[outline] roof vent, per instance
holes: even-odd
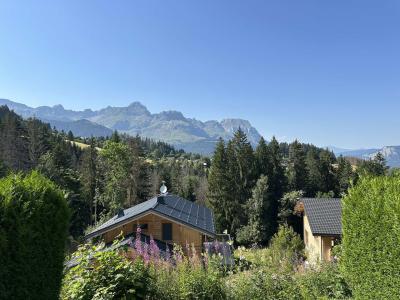
[[[117,216],[117,218],[120,218],[124,216],[124,210],[123,209],[119,209]]]
[[[162,186],[160,187],[160,191],[161,195],[163,195],[167,194],[167,188],[165,184],[165,181],[162,181]]]

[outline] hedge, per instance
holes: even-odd
[[[0,299],[58,299],[61,283],[69,214],[66,201],[61,190],[37,172],[33,172],[28,175],[11,175],[0,180]]]
[[[343,251],[341,261],[342,272],[352,289],[356,299],[400,299],[400,177],[396,176],[386,177],[364,178],[354,187],[350,190],[348,195],[343,200]]]

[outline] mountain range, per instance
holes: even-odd
[[[334,155],[341,155],[347,157],[354,157],[367,160],[372,159],[380,152],[386,160],[388,166],[393,167],[400,167],[400,146],[385,146],[381,148],[359,149],[354,150],[344,149],[339,148],[332,146],[327,147],[336,154]]]
[[[225,119],[219,122],[214,120],[204,122],[191,118],[187,118],[179,111],[165,111],[158,113],[150,113],[146,107],[139,102],[134,102],[126,107],[108,107],[98,110],[86,109],[82,111],[67,110],[61,105],[32,107],[5,99],[0,99],[0,105],[6,105],[24,118],[35,117],[49,123],[59,130],[72,131],[74,135],[86,137],[91,136],[110,136],[114,130],[132,135],[137,135],[167,142],[184,151],[205,154],[209,154],[213,152],[216,143],[220,137],[226,140],[230,139],[239,127],[246,133],[251,144],[256,145],[261,137],[257,130],[247,120],[239,119]]]
[[[86,137],[92,136],[110,136],[114,130],[132,135],[138,135],[169,143],[178,148],[186,151],[208,155],[212,153],[216,143],[220,137],[226,140],[230,139],[239,127],[246,133],[251,144],[255,146],[261,137],[257,130],[247,120],[239,119],[225,119],[219,122],[214,120],[204,122],[191,118],[186,118],[180,111],[165,111],[158,113],[151,113],[141,102],[134,102],[125,107],[115,107],[109,106],[99,110],[86,109],[82,111],[77,111],[66,109],[61,105],[32,107],[6,99],[0,99],[0,105],[6,105],[24,118],[35,117],[49,123],[59,130],[72,131],[74,135]],[[382,153],[390,167],[400,167],[400,146],[386,146],[382,148],[358,149],[354,150],[328,146],[335,154],[363,159],[372,159],[378,152]]]

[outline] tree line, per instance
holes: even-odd
[[[295,206],[299,197],[341,197],[351,185],[355,183],[361,174],[383,175],[388,171],[383,155],[378,154],[374,159],[360,162],[357,166],[352,165],[345,157],[336,157],[331,151],[308,144],[303,144],[296,140],[292,143],[279,143],[274,136],[268,144],[262,137],[255,149],[253,149],[244,132],[239,129],[230,141],[225,142],[221,139],[216,147],[208,179],[208,192],[207,201],[214,211],[218,233],[227,230],[241,244],[253,244],[266,245],[277,229],[279,223],[285,223],[293,227],[298,233],[302,235],[301,218],[295,215]]]
[[[76,137],[70,132],[57,131],[49,125],[35,118],[23,119],[5,106],[1,106],[0,112],[0,178],[11,172],[20,172],[27,173],[31,170],[36,170],[57,184],[64,191],[71,214],[69,232],[72,240],[79,240],[84,234],[86,228],[98,224],[116,213],[117,209],[126,208],[146,200],[158,193],[161,181],[165,180],[170,191],[193,201],[205,202],[207,186],[206,171],[204,164],[209,164],[209,159],[196,154],[185,153],[181,150],[177,150],[169,144],[135,136],[121,135],[115,131],[111,137],[89,138]]]
[[[157,194],[162,181],[166,182],[169,191],[190,200],[210,206],[214,212],[218,233],[227,230],[240,242],[246,244],[252,243],[267,244],[280,222],[288,223],[301,233],[299,219],[293,213],[296,201],[300,196],[338,197],[348,189],[352,181],[356,181],[359,173],[382,174],[387,172],[384,159],[380,154],[374,160],[362,161],[356,168],[343,157],[336,158],[330,151],[296,141],[290,144],[280,143],[273,137],[269,143],[262,139],[254,150],[243,131],[239,129],[230,141],[219,140],[212,158],[177,150],[171,145],[138,136],[134,137],[114,132],[111,137],[89,138],[76,137],[70,132],[59,131],[34,118],[24,120],[4,105],[0,111],[0,178],[11,172],[37,170],[64,190],[71,214],[69,232],[72,240],[79,240],[88,228],[98,225],[121,209],[140,203]]]

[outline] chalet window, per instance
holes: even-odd
[[[162,226],[162,239],[165,240],[172,240],[172,223],[163,223]]]

